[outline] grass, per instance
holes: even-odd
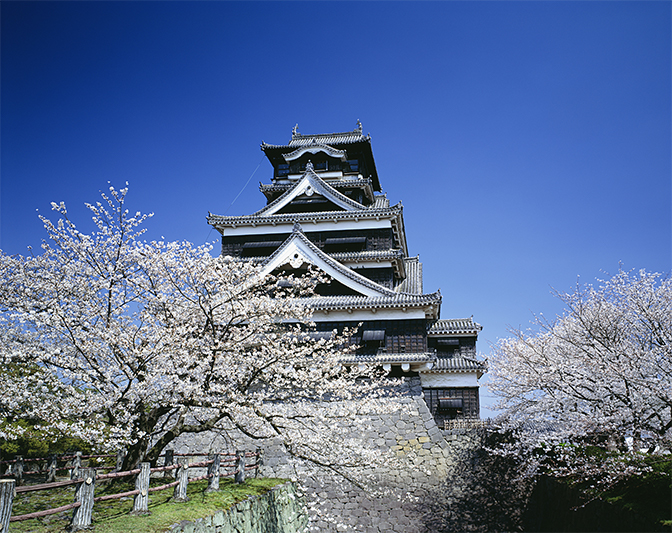
[[[129,514],[133,506],[133,497],[95,503],[92,520],[96,533],[157,533],[166,531],[170,526],[183,520],[194,520],[212,515],[217,511],[227,509],[236,503],[249,497],[263,494],[286,480],[269,478],[250,478],[242,484],[237,484],[230,479],[222,478],[220,482],[220,491],[206,493],[207,481],[189,483],[188,488],[189,503],[172,503],[173,488],[150,493],[149,516],[134,516]],[[74,488],[68,487],[63,489],[18,494],[14,501],[13,515],[19,515],[69,504],[74,500]],[[9,533],[42,533],[63,532],[68,525],[72,514],[72,510],[41,518],[10,523]],[[115,484],[96,490],[96,496],[133,490],[133,485]],[[152,480],[152,485],[162,485],[163,480]]]

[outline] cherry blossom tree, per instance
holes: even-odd
[[[573,293],[558,295],[567,307],[565,313],[552,323],[538,318],[539,333],[516,332],[514,337],[500,341],[493,351],[489,363],[492,390],[500,399],[499,407],[506,410],[505,427],[516,432],[528,448],[543,446],[563,450],[555,462],[559,472],[569,472],[580,468],[617,471],[629,464],[624,455],[634,458],[669,450],[672,439],[672,280],[668,277],[642,271],[635,273],[622,271],[597,287],[579,285]],[[619,455],[600,457],[602,464],[596,465],[587,456],[568,458],[568,452],[586,444],[597,444],[606,450],[620,450]]]
[[[322,400],[340,400],[338,416],[348,416],[347,409],[360,410],[363,404],[351,400],[364,397],[376,404],[376,380],[361,380],[356,368],[346,372],[338,363],[343,337],[314,340],[306,333],[311,314],[298,298],[311,292],[311,279],[279,280],[273,277],[260,278],[258,268],[248,263],[210,255],[211,247],[172,242],[144,242],[140,238],[147,215],[130,216],[124,204],[127,190],[110,189],[95,206],[87,204],[96,227],[92,234],[81,233],[68,216],[65,204],[51,204],[61,218],[55,224],[42,216],[49,237],[40,254],[25,257],[0,254],[0,357],[5,370],[0,394],[1,438],[17,438],[26,428],[16,422],[20,418],[34,420],[46,434],[66,434],[103,447],[128,446],[125,468],[144,460],[155,460],[167,444],[182,433],[207,431],[225,426],[255,438],[281,436],[292,453],[326,465],[337,452],[351,465],[362,459],[355,446],[343,441],[336,445],[326,409],[319,414],[314,406]],[[318,420],[307,429],[310,418]]]

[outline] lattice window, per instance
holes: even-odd
[[[443,428],[445,420],[479,418],[479,391],[477,387],[465,387],[463,388],[423,388],[424,397],[425,401],[437,424]],[[461,400],[461,407],[457,407],[457,400]],[[451,402],[456,405],[450,406]]]

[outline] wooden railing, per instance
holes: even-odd
[[[483,428],[489,425],[489,419],[461,418],[457,419],[444,420],[444,430],[472,429]]]
[[[189,464],[188,457],[194,457],[205,454],[175,454],[170,451],[163,455],[164,466],[152,468],[149,462],[143,462],[138,469],[99,474],[95,468],[79,468],[74,479],[31,485],[17,486],[17,479],[0,479],[0,533],[7,533],[10,522],[21,521],[50,515],[73,509],[73,515],[68,530],[73,531],[90,528],[93,508],[96,502],[134,496],[132,514],[142,514],[148,512],[149,493],[174,487],[173,501],[187,502],[187,483],[208,479],[207,491],[219,490],[219,477],[233,477],[238,484],[244,482],[248,471],[254,470],[257,476],[263,459],[261,449],[254,452],[239,451],[235,453],[209,454],[206,460]],[[12,507],[15,494],[59,488],[75,484],[75,502],[64,506],[16,516],[12,516]],[[135,476],[135,490],[114,494],[95,497],[96,482]],[[162,473],[166,477],[172,477],[174,470],[176,480],[159,486],[150,487],[150,477]],[[208,473],[195,477],[189,478],[189,469],[206,468]],[[81,467],[81,459],[96,456],[83,456],[79,455]],[[250,457],[255,460],[248,464]]]
[[[18,486],[23,485],[24,476],[46,474],[46,482],[54,482],[58,471],[68,470],[71,479],[76,478],[84,460],[100,459],[117,458],[116,467],[101,465],[96,467],[99,469],[113,469],[120,470],[124,457],[123,452],[112,454],[84,455],[80,452],[75,452],[64,455],[52,455],[48,457],[38,458],[24,458],[20,456],[10,460],[4,460],[0,461],[0,465],[7,465],[6,472],[2,477],[10,477],[15,479]],[[27,470],[28,466],[32,469]]]

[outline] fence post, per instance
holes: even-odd
[[[94,502],[94,493],[96,470],[91,468],[80,470],[81,477],[79,478],[80,482],[76,486],[75,501],[80,502],[80,506],[75,508],[69,529],[69,531],[76,531],[89,528],[92,520],[92,513]]]
[[[2,479],[0,482],[0,533],[8,533],[10,519],[12,512],[12,508],[16,484],[15,480],[11,479]]]
[[[135,489],[141,492],[134,497],[134,504],[132,514],[149,514],[148,509],[148,499],[150,476],[150,468],[151,466],[149,462],[143,462],[140,464],[141,472],[136,476],[135,483]]]
[[[221,455],[218,453],[208,455],[208,459],[213,461],[208,467],[208,485],[205,492],[219,491],[219,486]]]
[[[55,481],[57,470],[58,456],[54,454],[50,456],[47,471],[47,476],[46,481],[47,483]]]
[[[82,455],[81,451],[75,452],[75,456],[72,461],[72,466],[70,474],[70,478],[71,480],[75,479],[79,479],[80,475],[79,476],[82,464]]]
[[[187,496],[188,476],[188,458],[184,457],[178,459],[179,468],[177,470],[177,475],[178,485],[175,487],[173,500],[179,502],[185,502],[189,501]]]
[[[117,451],[116,456],[116,460],[114,472],[119,472],[123,469],[122,468],[126,454],[124,449],[121,449]]]
[[[165,450],[164,461],[164,466],[170,466],[174,464],[174,450],[170,449]],[[173,478],[175,477],[175,473],[174,469],[169,471],[164,471],[164,478],[169,478],[167,477]]]
[[[237,467],[237,471],[235,475],[235,483],[243,483],[245,480],[245,468],[246,464],[245,457],[245,450],[241,451],[236,451]]]
[[[263,449],[261,448],[257,448],[256,451],[257,456],[255,474],[255,478],[260,476],[260,469],[263,464]]]
[[[24,461],[22,456],[17,456],[16,461],[14,465],[13,472],[16,482],[16,486],[21,486],[23,483]]]

